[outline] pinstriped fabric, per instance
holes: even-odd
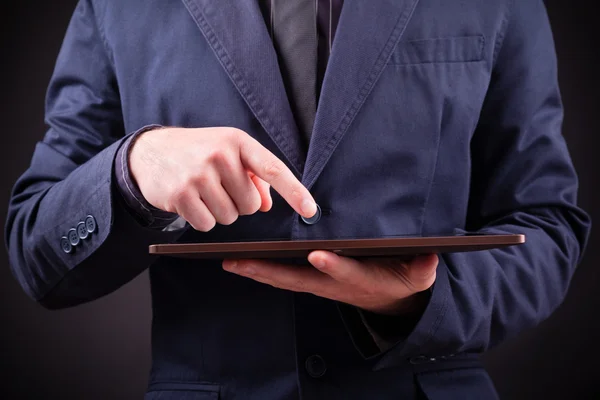
[[[317,65],[316,95],[316,101],[315,108],[318,101],[323,80],[326,68],[333,45],[335,35],[343,4],[343,0],[314,0],[315,4],[317,44],[317,60],[315,61]],[[276,11],[274,6],[277,2],[283,0],[260,0],[259,4],[265,20],[270,36],[281,61],[281,56],[274,33],[275,15]],[[288,87],[290,83],[289,79],[284,76],[284,82],[289,98],[291,91]],[[282,75],[286,75],[286,70],[282,68],[281,71]],[[298,112],[293,108],[294,114]],[[291,98],[288,101],[293,102]]]
[[[317,57],[318,41],[316,24],[317,8],[317,0],[271,0],[272,30],[273,40],[279,59],[280,67],[288,96],[298,127],[308,141],[312,131],[317,105]]]
[[[343,0],[318,0],[317,25],[319,42],[318,47],[318,62],[319,66],[318,73],[318,93],[320,90],[324,77],[327,64],[333,47],[334,39],[343,4]]]

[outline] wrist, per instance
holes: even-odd
[[[163,126],[151,125],[142,128],[133,135],[128,146],[125,162],[131,178],[136,185],[138,185],[141,169],[143,169],[142,165],[140,165],[141,156],[148,152],[144,148],[144,140],[140,139],[148,139],[148,135],[149,133],[162,128]]]

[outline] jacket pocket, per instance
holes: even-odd
[[[144,400],[218,400],[219,398],[220,386],[216,384],[185,382],[156,382],[150,384]]]
[[[393,52],[390,59],[389,64],[394,65],[403,65],[433,63],[472,62],[481,61],[484,55],[485,37],[480,35],[473,36],[438,38],[404,41],[400,41]]]
[[[417,373],[417,381],[425,398],[429,400],[451,400],[480,399],[493,400],[499,398],[495,388],[491,379],[487,373],[483,368],[461,368],[463,369],[444,370],[432,371]]]

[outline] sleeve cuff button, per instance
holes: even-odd
[[[66,236],[63,236],[60,241],[60,244],[62,251],[68,254],[72,252],[73,250],[73,248],[69,240]]]
[[[96,221],[94,217],[92,215],[88,215],[85,220],[85,224],[86,228],[89,233],[93,233],[96,231],[97,227]]]
[[[79,245],[80,241],[80,238],[78,234],[76,229],[73,228],[69,230],[67,235],[69,242],[71,246],[75,246]]]

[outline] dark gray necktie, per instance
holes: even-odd
[[[294,113],[296,121],[303,135],[309,140],[313,127],[317,104],[317,56],[318,42],[316,22],[316,0],[271,0],[271,34],[278,54],[280,67],[291,107]]]

